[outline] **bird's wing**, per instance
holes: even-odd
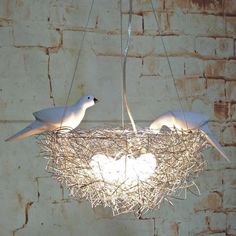
[[[62,122],[62,119],[64,119],[69,115],[70,111],[70,107],[52,107],[54,108],[49,108],[38,111],[33,113],[33,114],[37,121],[38,120],[42,122],[50,123],[54,123],[54,124]]]
[[[217,140],[207,124],[206,124],[202,126],[201,129],[206,135],[208,142],[219,151],[219,152],[229,163],[230,161],[229,159],[223,150],[222,146],[220,144]]]
[[[176,118],[187,122],[187,123],[190,127],[188,128],[199,128],[208,122],[209,119],[208,116],[205,115],[201,113],[197,112],[179,111],[174,111],[172,112],[171,112]]]

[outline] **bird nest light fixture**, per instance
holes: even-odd
[[[168,131],[155,134],[152,130],[141,129],[135,134],[132,129],[118,129],[97,129],[81,130],[77,129],[65,134],[54,132],[39,136],[38,141],[41,147],[42,153],[48,160],[47,167],[48,172],[61,183],[68,186],[71,196],[89,200],[93,207],[100,205],[111,208],[114,215],[130,212],[134,212],[138,215],[149,209],[158,208],[164,199],[170,202],[171,198],[176,197],[179,189],[186,189],[195,184],[194,181],[203,170],[205,166],[206,162],[202,157],[201,152],[206,148],[206,141],[205,137],[201,131],[187,132]]]
[[[100,205],[111,208],[114,215],[123,213],[134,212],[139,216],[147,210],[157,208],[165,200],[171,203],[171,198],[178,197],[180,192],[189,188],[194,185],[198,189],[194,181],[203,170],[206,164],[202,156],[202,152],[206,147],[207,143],[206,136],[200,129],[190,130],[192,132],[180,130],[158,130],[154,131],[148,128],[137,130],[129,108],[126,93],[126,64],[129,46],[131,39],[131,30],[132,0],[128,0],[130,4],[127,37],[127,41],[123,56],[123,64],[122,109],[122,117],[124,117],[123,110],[124,106],[131,121],[132,128],[126,128],[123,121],[123,127],[119,128],[96,128],[85,130],[75,129],[68,132],[50,132],[42,134],[38,138],[38,142],[41,148],[42,155],[48,159],[46,170],[61,183],[68,186],[71,196],[89,200],[93,207]],[[151,0],[150,1],[158,28],[157,17]],[[94,0],[93,0],[89,15],[90,16]],[[122,41],[122,27],[121,29],[121,43]],[[79,57],[78,55],[76,66],[77,67]],[[167,53],[165,50],[168,62],[169,62]],[[85,31],[82,42],[84,41]],[[71,87],[74,80],[73,76]],[[173,82],[175,82],[172,73]]]

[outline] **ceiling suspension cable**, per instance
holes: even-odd
[[[181,111],[183,114],[186,125],[186,127],[188,127],[187,124],[185,117],[185,115],[183,107],[178,90],[176,84],[175,78],[174,75],[170,61],[165,44],[163,38],[161,34],[161,29],[159,24],[157,15],[154,7],[153,2],[154,1],[150,0],[153,14],[156,22],[157,27],[157,31],[160,37],[161,41],[164,51],[167,61],[169,69],[170,69],[171,76],[176,92],[178,99],[178,103],[179,101]]]

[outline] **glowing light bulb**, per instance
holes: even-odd
[[[102,180],[109,183],[115,183],[120,184],[124,183],[125,185],[132,186],[136,185],[140,181],[146,181],[149,177],[153,175],[157,167],[156,159],[154,155],[150,153],[140,155],[138,158],[135,158],[131,155],[122,156],[120,159],[116,160],[108,156],[102,154],[98,154],[92,157],[90,164],[91,170],[92,168],[91,174],[97,178],[97,179]]]

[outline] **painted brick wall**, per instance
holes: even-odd
[[[69,89],[91,1],[87,0],[0,0],[0,125],[1,129],[0,158],[0,235],[30,236],[57,235],[86,236],[97,235],[106,236],[111,235],[118,236],[161,236],[212,235],[216,236],[236,235],[236,49],[236,0],[164,0],[154,1],[161,27],[161,33],[166,46],[175,77],[177,86],[184,109],[202,112],[208,115],[211,121],[210,126],[232,161],[230,164],[225,162],[214,149],[208,149],[204,155],[208,162],[208,168],[197,181],[201,192],[200,198],[188,192],[187,200],[173,200],[174,208],[166,203],[158,210],[147,213],[142,220],[138,220],[131,214],[124,215],[112,218],[110,209],[96,208],[92,210],[88,202],[71,199],[65,189],[52,179],[44,169],[47,161],[38,156],[39,150],[33,137],[16,143],[3,143],[4,139],[25,126],[32,118],[32,112],[54,104],[63,105]],[[95,3],[69,103],[73,103],[83,94],[92,93],[102,101],[88,112],[81,128],[108,124],[119,124],[121,117],[121,100],[120,25],[119,0],[95,0]],[[160,38],[156,36],[156,26],[149,0],[134,0],[133,13],[133,35],[127,67],[128,89],[129,102],[135,119],[140,126],[145,126],[158,115],[165,111],[180,108]],[[123,25],[126,26],[128,15],[128,1],[123,1]]]

